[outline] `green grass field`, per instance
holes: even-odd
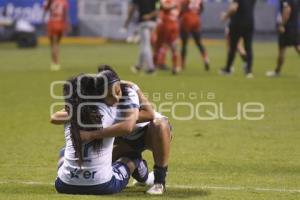
[[[212,71],[208,73],[204,72],[202,63],[194,46],[190,46],[187,70],[175,77],[169,72],[160,72],[154,76],[136,75],[130,72],[129,67],[134,64],[137,53],[137,46],[118,43],[109,43],[99,46],[93,45],[87,46],[66,45],[62,47],[62,72],[49,72],[49,48],[45,46],[30,50],[18,50],[11,44],[0,44],[0,109],[1,113],[0,128],[0,199],[6,200],[77,199],[162,199],[210,199],[251,200],[300,199],[300,102],[300,58],[291,48],[287,55],[287,60],[282,76],[277,79],[269,79],[264,76],[266,70],[273,69],[276,60],[277,48],[276,43],[255,43],[255,52],[254,79],[250,80],[243,78],[240,59],[236,59],[235,65],[236,73],[231,77],[218,76],[218,70],[225,62],[225,48],[223,43],[212,43],[208,48],[212,63]],[[95,72],[96,66],[101,63],[106,63],[115,67],[122,78],[138,83],[144,92],[148,93],[151,100],[157,100],[155,94],[195,92],[199,98],[195,99],[173,97],[172,102],[190,102],[194,105],[201,102],[223,103],[225,115],[231,116],[236,112],[238,103],[259,102],[265,106],[265,118],[259,121],[237,120],[230,121],[221,119],[209,121],[199,120],[195,117],[185,121],[175,120],[170,113],[163,113],[169,116],[174,129],[168,179],[168,188],[164,197],[152,197],[144,194],[145,189],[130,187],[120,194],[102,197],[92,196],[71,196],[57,194],[52,184],[56,177],[56,162],[59,149],[64,145],[63,128],[49,124],[50,105],[57,101],[50,97],[50,85],[52,81],[65,79],[81,72]],[[188,107],[180,106],[175,111],[177,116],[187,116]],[[206,98],[208,93],[215,93],[215,99],[211,100]],[[146,151],[145,156],[152,166],[151,154]],[[163,96],[156,104],[167,101]]]

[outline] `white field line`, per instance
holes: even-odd
[[[266,192],[270,192],[289,193],[300,193],[300,189],[296,189],[278,188],[267,188],[253,187],[233,186],[220,186],[204,185],[200,186],[182,185],[167,185],[167,188],[182,189],[199,189],[206,190],[204,189],[213,190],[233,191],[247,191]],[[1,181],[0,179],[0,185],[7,184],[14,184],[33,185],[54,185],[54,183],[50,183],[33,181],[23,181],[19,180]]]

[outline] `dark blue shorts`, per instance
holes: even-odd
[[[85,186],[69,185],[65,183],[58,178],[56,179],[55,183],[55,187],[57,191],[57,192],[67,194],[72,194],[93,195],[102,195],[118,193],[122,191],[126,186],[128,183],[130,177],[130,173],[129,169],[126,164],[118,162],[117,162],[113,164],[113,174],[112,179],[108,182],[102,184],[90,186]]]

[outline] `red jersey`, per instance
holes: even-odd
[[[202,0],[183,0],[182,3],[182,10],[180,18],[181,26],[184,31],[188,32],[192,32],[199,31],[200,29],[200,22],[201,24],[200,17],[201,10],[202,4]]]
[[[199,15],[200,11],[201,13],[201,8],[202,0],[183,0],[182,3],[182,13],[187,13],[185,12],[193,13]]]
[[[159,19],[160,19],[162,23],[172,23],[176,22],[177,23],[179,18],[180,10],[180,1],[178,0],[161,0],[161,10]]]
[[[67,0],[47,0],[44,7],[45,11],[49,11],[48,31],[48,36],[62,36],[64,32],[66,27],[67,17],[68,4]]]
[[[56,22],[65,23],[67,19],[68,1],[66,0],[47,0],[45,4],[45,10],[48,11],[49,11],[49,22]]]

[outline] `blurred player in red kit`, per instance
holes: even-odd
[[[65,31],[68,27],[68,1],[66,0],[47,0],[45,1],[44,10],[44,18],[47,12],[49,12],[49,20],[47,26],[48,36],[50,41],[51,49],[51,59],[52,57],[51,69],[52,71],[56,71],[60,70],[59,57],[59,46],[61,39],[64,34]]]
[[[180,33],[182,44],[181,54],[182,62],[182,66],[184,69],[186,60],[187,48],[188,41],[190,34],[191,34],[204,60],[205,70],[209,71],[209,58],[205,48],[202,42],[201,35],[201,20],[200,16],[203,10],[203,1],[201,0],[182,0],[182,6],[180,17]]]
[[[155,64],[159,67],[165,65],[165,59],[166,51],[169,47],[172,53],[173,74],[178,73],[181,69],[181,63],[180,58],[178,54],[178,47],[179,29],[179,25],[178,21],[180,12],[180,0],[161,0],[161,9],[159,13],[159,16],[157,30],[157,38],[156,43],[154,49],[155,53],[154,54],[154,58]]]

